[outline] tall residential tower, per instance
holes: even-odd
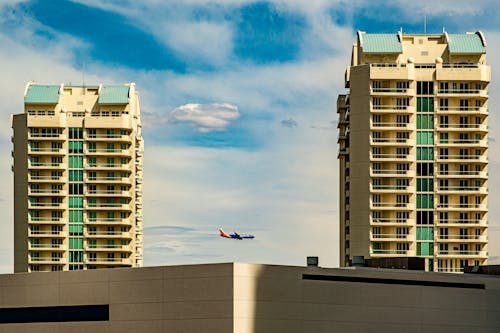
[[[488,191],[487,187],[488,109],[488,84],[490,80],[490,68],[486,63],[486,40],[481,32],[461,34],[390,34],[373,34],[357,32],[357,42],[353,45],[351,64],[346,70],[345,85],[349,92],[339,96],[337,103],[339,119],[340,202],[340,266],[349,266],[356,257],[375,258],[413,256],[426,258],[427,269],[432,271],[460,272],[463,266],[485,264],[487,259]]]
[[[87,86],[45,85],[29,82],[24,93],[24,113],[12,116],[11,123],[13,129],[14,215],[14,272],[61,270],[77,270],[107,267],[142,266],[143,260],[142,166],[143,144],[138,94],[133,83],[117,86]]]

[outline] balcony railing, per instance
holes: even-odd
[[[371,218],[371,219],[370,223],[375,224],[413,224],[414,222],[414,220],[413,219],[393,218]]]
[[[438,253],[439,256],[466,256],[483,257],[487,257],[487,252],[485,251],[465,250],[439,250]]]
[[[375,87],[371,89],[372,91],[372,93],[398,93],[403,94],[407,93],[407,92],[409,88],[405,88],[389,87]]]
[[[370,153],[370,157],[373,159],[410,159],[410,161],[413,157],[413,155],[409,154],[376,154]]]
[[[407,250],[393,250],[377,249],[373,249],[371,252],[371,254],[376,255],[409,255],[407,254],[411,251]]]
[[[438,239],[441,240],[458,240],[460,241],[473,240],[485,242],[487,240],[486,236],[478,235],[438,235]]]
[[[29,249],[32,250],[47,250],[64,249],[65,247],[65,245],[61,244],[29,244]]]
[[[437,220],[436,223],[439,224],[451,224],[470,225],[482,225],[486,226],[487,224],[485,220],[471,219],[447,219],[445,220]]]
[[[407,240],[409,241],[413,238],[412,235],[408,234],[372,234],[371,237],[373,239],[387,240],[388,239],[403,240]]]
[[[29,153],[40,153],[59,154],[64,154],[65,152],[65,150],[61,148],[43,148],[33,147],[29,147],[28,150]]]

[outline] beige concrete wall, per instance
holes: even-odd
[[[370,180],[370,148],[369,144],[370,132],[370,77],[370,65],[364,66],[351,67],[350,82],[351,90],[350,97],[350,134],[349,138],[350,142],[350,201],[349,205],[350,217],[350,259],[354,256],[369,256],[369,214],[370,192],[369,188]]]
[[[22,307],[109,304],[110,318],[108,322],[42,323],[22,324],[0,324],[0,332],[49,332],[53,333],[96,332],[112,333],[145,332],[255,333],[296,332],[408,332],[412,333],[447,332],[500,332],[500,278],[477,275],[461,275],[373,269],[330,269],[234,263],[220,264],[111,269],[63,272],[40,272],[0,275],[0,308]],[[312,274],[356,278],[485,284],[485,289],[474,289],[379,283],[303,280],[303,274]]]
[[[14,195],[14,272],[22,272],[28,270],[28,264],[26,259],[28,256],[28,244],[26,236],[28,232],[28,222],[27,218],[28,212],[28,199],[27,195],[28,187],[28,183],[27,138],[28,133],[26,128],[27,118],[27,114],[21,114],[12,116],[12,125],[15,135],[13,135],[13,147]]]
[[[391,270],[366,269],[312,269],[296,267],[253,265],[235,263],[235,332],[242,333],[259,332],[398,332],[419,333],[442,332],[500,332],[500,277],[463,276],[444,274]],[[472,289],[380,284],[351,282],[312,281],[302,279],[303,273],[355,277],[469,283],[486,283],[486,290]]]
[[[14,275],[0,275],[0,307],[7,307],[109,304],[110,322],[50,323],[16,324],[0,324],[0,332],[46,332],[57,333],[86,332],[113,333],[142,332],[146,333],[165,332],[215,332],[228,333],[233,331],[233,264],[221,264],[219,265],[206,265],[111,269],[63,272],[44,272],[22,273]]]

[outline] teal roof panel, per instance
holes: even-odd
[[[129,85],[123,85],[121,86],[103,86],[100,93],[98,101],[99,104],[128,104],[129,92]]]
[[[486,53],[486,49],[483,44],[479,35],[475,34],[449,34],[449,52],[453,54],[481,54]]]
[[[362,33],[362,48],[364,53],[402,53],[403,51],[402,45],[399,39],[397,34],[370,34]]]
[[[24,103],[41,104],[57,104],[59,100],[59,86],[51,85],[44,85],[30,84],[26,93],[24,97]]]

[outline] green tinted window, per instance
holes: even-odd
[[[83,208],[83,197],[69,197],[69,208]]]
[[[69,240],[69,248],[70,250],[75,249],[83,249],[83,238],[74,238],[70,237]]]
[[[433,255],[433,243],[423,242],[421,243],[417,243],[417,255],[420,256],[428,256]]]
[[[423,114],[417,114],[417,129],[433,129],[434,127],[434,119],[433,115]]]
[[[69,210],[69,222],[83,222],[83,210]]]
[[[417,178],[417,192],[424,192],[433,191],[433,179],[421,178]]]
[[[433,112],[434,110],[434,98],[430,97],[418,97],[417,100],[417,112]]]
[[[417,194],[417,209],[433,208],[433,194]]]
[[[417,160],[434,160],[433,147],[417,147]]]
[[[72,169],[79,168],[79,169],[83,168],[83,156],[69,156],[69,168]]]
[[[417,240],[434,240],[433,229],[433,227],[417,227]]]
[[[70,170],[69,173],[69,180],[70,182],[75,181],[83,181],[83,170]]]
[[[434,139],[433,132],[431,131],[424,131],[422,132],[417,132],[417,144],[420,145],[433,145],[434,143]]]

